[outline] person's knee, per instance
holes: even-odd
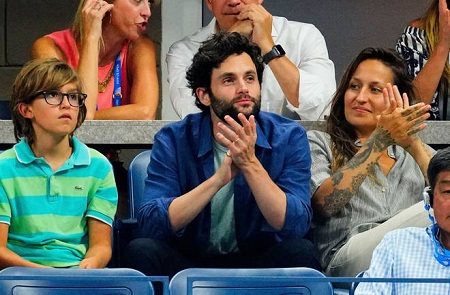
[[[297,239],[292,239],[286,240],[279,244],[276,250],[283,258],[284,262],[286,263],[286,267],[296,267],[300,266],[313,268],[322,271],[319,261],[319,255],[318,251],[312,242],[307,239],[299,238]]]
[[[129,263],[133,263],[134,261],[138,261],[143,258],[147,257],[153,253],[158,253],[161,247],[157,240],[150,239],[146,238],[139,238],[131,241],[125,249],[124,254],[124,260]]]
[[[122,265],[125,267],[133,268],[138,270],[146,274],[154,274],[154,265],[158,263],[158,257],[161,251],[165,248],[161,241],[156,240],[147,238],[139,238],[131,241],[128,245],[125,250],[124,257]]]
[[[143,238],[139,238],[131,241],[127,247],[126,251],[131,254],[137,256],[141,255],[145,255],[149,253],[158,253],[161,251],[163,251],[168,248],[168,246],[164,241],[156,240],[158,239]]]
[[[286,252],[293,254],[296,253],[307,255],[312,255],[316,258],[318,256],[318,252],[316,248],[312,242],[310,240],[302,238],[297,238],[299,239],[293,239],[284,241],[283,244],[283,251]]]

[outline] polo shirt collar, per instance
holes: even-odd
[[[63,166],[69,165],[70,166],[89,165],[91,160],[89,152],[88,147],[79,141],[76,137],[72,137],[72,140],[74,151],[71,156],[66,162]],[[15,144],[13,148],[16,154],[17,160],[21,163],[25,165],[31,164],[33,162],[42,158],[37,158],[34,154],[31,148],[25,138],[22,138],[19,143]]]

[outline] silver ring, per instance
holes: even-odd
[[[235,143],[239,141],[240,140],[239,136],[237,139],[232,142]]]
[[[226,152],[226,156],[231,157],[231,154],[229,150]]]

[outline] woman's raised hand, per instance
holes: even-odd
[[[102,0],[87,0],[82,12],[83,18],[83,38],[90,38],[88,37],[100,38],[102,34],[102,21],[108,11],[110,11],[114,6],[114,5]]]
[[[448,8],[447,4],[447,0],[440,0],[439,3],[439,33],[438,44],[447,48],[447,50],[450,50],[450,11]]]
[[[386,88],[383,89],[383,95],[386,106],[385,110],[378,118],[377,131],[385,135],[385,138],[393,144],[396,144],[406,148],[410,146],[414,140],[418,140],[417,133],[427,127],[427,125],[424,121],[431,115],[427,112],[430,110],[430,106],[421,102],[410,106],[408,97],[405,92],[402,96],[397,87],[388,83]]]

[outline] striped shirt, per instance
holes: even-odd
[[[388,153],[396,162],[386,177],[382,171],[380,166],[376,164],[374,170],[376,181],[367,176],[352,199],[336,214],[322,223],[315,219],[313,220],[314,240],[321,255],[321,262],[323,269],[327,267],[333,256],[353,235],[372,229],[395,215],[404,209],[409,207],[422,200],[422,192],[425,186],[425,180],[420,168],[410,154],[399,146],[389,146]],[[311,197],[325,179],[331,177],[331,169],[332,153],[330,147],[330,137],[327,133],[319,131],[308,131],[307,135],[310,143],[312,163],[311,170]]]
[[[43,158],[36,158],[27,142],[23,139],[11,149],[0,154],[0,222],[9,224],[8,243],[8,248],[23,258],[42,265],[57,267],[63,267],[76,266],[85,256],[88,246],[88,230],[87,217],[94,218],[111,226],[116,210],[118,196],[111,164],[105,157],[98,152],[89,148],[74,137],[73,142],[73,154],[62,166],[55,171],[49,166]]]
[[[433,256],[434,244],[431,238],[427,233],[425,228],[415,228],[411,227],[392,231],[385,236],[374,252],[370,267],[363,275],[368,278],[450,278],[450,267],[443,266]],[[369,294],[388,295],[413,295],[436,294],[449,294],[450,288],[450,284],[446,283],[360,283],[357,288],[355,294],[360,295]]]
[[[425,31],[419,28],[407,26],[401,36],[398,40],[396,46],[396,50],[403,58],[407,64],[409,73],[412,77],[416,77],[430,58],[430,54],[426,40]],[[450,105],[447,105],[447,110],[445,113],[443,110],[446,104],[443,103],[447,100],[445,92],[448,93],[447,89],[443,90],[438,86],[431,103],[431,108],[430,112],[431,116],[428,120],[438,120],[442,119],[446,120],[450,120]]]

